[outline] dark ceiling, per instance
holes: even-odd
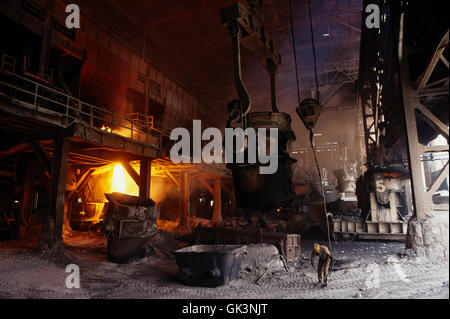
[[[174,60],[179,64],[179,69],[189,73],[206,100],[212,97],[219,103],[225,103],[234,92],[232,73],[232,59],[231,38],[228,32],[220,23],[220,10],[237,0],[130,0],[126,1],[100,0],[98,1],[83,1],[94,15],[104,21],[109,21],[113,27],[135,39],[145,31],[148,38]],[[326,89],[337,70],[346,70],[358,63],[362,0],[311,0],[317,61],[321,91]],[[297,103],[297,93],[289,14],[289,0],[265,0],[259,11],[260,18],[282,54],[283,64],[278,73],[277,80],[280,109],[285,112]],[[314,69],[309,19],[308,0],[292,0],[295,35],[302,98],[309,96],[314,86]],[[269,77],[265,70],[251,54],[243,50],[243,75],[256,108],[269,105]],[[247,1],[241,0],[246,5]]]

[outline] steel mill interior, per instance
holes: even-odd
[[[448,9],[445,1],[389,0],[1,0],[0,9],[0,298],[225,299],[346,299],[449,298],[449,48]],[[262,311],[260,305],[248,308],[247,313]],[[193,315],[202,309],[186,308]]]

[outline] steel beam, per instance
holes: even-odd
[[[183,171],[181,177],[182,181],[181,182],[181,211],[180,220],[179,224],[180,228],[189,228],[189,223],[188,223],[190,215],[190,204],[189,197],[190,193],[189,172],[187,171]]]
[[[140,176],[132,166],[126,161],[121,161],[121,163],[122,165],[130,176],[139,187],[141,180]]]
[[[151,184],[151,160],[146,159],[142,159],[140,162],[140,175],[139,192],[139,196],[141,197],[150,198]]]
[[[53,15],[55,0],[47,0],[47,7],[45,20],[43,29],[41,45],[40,59],[39,68],[39,74],[43,74],[47,75],[49,58],[51,46],[51,42],[53,30],[54,15]]]
[[[54,243],[62,242],[62,236],[64,213],[65,195],[67,172],[67,162],[70,143],[67,139],[59,139],[54,141],[54,153],[51,166],[50,207],[50,218],[54,220],[53,228],[54,234]]]
[[[409,161],[409,165],[411,173],[413,200],[417,219],[422,219],[426,217],[428,212],[433,208],[428,197],[425,192],[425,185],[424,183],[420,153],[421,148],[418,137],[416,117],[415,112],[415,106],[420,104],[419,98],[415,89],[410,81],[409,67],[406,59],[402,59],[400,62],[400,76],[404,107],[405,123],[407,133],[406,137],[408,145]]]
[[[214,196],[214,189],[207,183],[205,179],[201,178],[199,180],[204,187]]]
[[[40,163],[44,169],[47,176],[50,177],[51,165],[50,157],[45,149],[40,142],[34,141],[30,143]]]
[[[427,189],[428,196],[432,197],[433,195],[438,189],[444,181],[449,175],[449,163],[447,160],[447,162],[443,168],[441,170],[437,178],[432,182],[431,186]]]
[[[181,185],[179,181],[175,178],[169,170],[165,170],[164,173],[164,175],[168,177],[175,186],[179,192],[180,190],[181,192]]]
[[[221,197],[221,182],[220,178],[216,178],[215,180],[214,191],[214,207],[212,219],[213,222],[221,222],[222,220],[221,206],[222,202]]]
[[[447,67],[448,68],[449,67],[448,62],[443,55],[444,50],[448,47],[449,41],[449,31],[447,31],[443,38],[442,38],[431,59],[427,67],[420,80],[418,85],[417,90],[420,91],[427,85],[430,78],[436,66],[440,59]]]
[[[31,215],[34,186],[34,182],[36,171],[34,163],[28,160],[26,164],[25,176],[24,180],[21,204],[20,221],[23,225],[28,226],[31,222],[30,217]]]
[[[448,141],[449,137],[449,128],[433,114],[427,109],[422,105],[420,103],[417,98],[416,104],[417,103],[414,107],[424,115],[424,120],[434,129],[439,133],[443,135]]]

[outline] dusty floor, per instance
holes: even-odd
[[[176,277],[177,269],[175,262],[169,258],[160,258],[150,257],[125,265],[114,264],[106,260],[106,242],[99,234],[84,240],[82,236],[75,238],[67,245],[69,253],[77,260],[73,263],[79,264],[81,276],[81,288],[68,289],[65,284],[68,274],[63,267],[40,258],[27,249],[16,247],[17,243],[0,243],[0,298],[178,298],[182,299],[213,298],[370,298],[449,298],[449,261],[435,262],[409,257],[399,257],[404,251],[404,243],[382,242],[333,242],[335,258],[339,261],[334,271],[330,274],[328,286],[323,288],[316,285],[318,275],[308,262],[313,241],[302,241],[302,258],[288,265],[289,272],[283,271],[268,273],[261,278],[261,272],[242,272],[241,278],[226,287],[206,288],[188,287],[181,284]]]

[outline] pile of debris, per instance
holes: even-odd
[[[175,234],[164,230],[158,230],[150,239],[146,246],[146,256],[151,256],[173,258],[172,252],[181,248],[186,247],[189,243],[177,240]]]
[[[347,221],[356,222],[364,221],[364,217],[362,211],[355,202],[338,200],[339,201],[332,202],[327,204],[327,209],[332,213],[335,218],[337,217],[341,220]]]

